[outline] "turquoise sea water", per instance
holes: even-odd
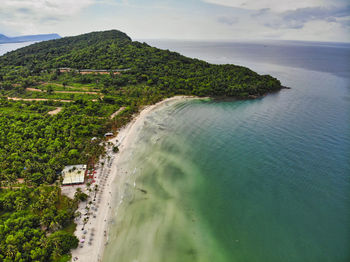
[[[238,55],[234,43],[223,49],[218,46],[204,48],[193,42],[180,43],[157,42],[151,44],[210,60],[219,59],[248,66],[260,73],[270,73],[292,88],[257,100],[241,101],[221,101],[195,100],[168,104],[150,114],[127,156],[123,167],[130,177],[123,202],[119,207],[109,233],[110,242],[105,251],[104,261],[196,261],[279,262],[283,261],[298,262],[341,262],[350,261],[350,94],[348,72],[349,46],[334,46],[326,47],[330,56],[328,60],[318,51],[319,45],[308,45],[304,53],[292,56],[291,47],[277,45],[276,57],[271,57],[270,64],[263,44],[255,44],[256,61],[251,57],[252,47],[245,49],[240,45]],[[298,57],[293,65],[287,66],[285,61],[292,60]],[[344,65],[336,72],[331,72],[340,64]],[[244,49],[247,54],[244,61]]]

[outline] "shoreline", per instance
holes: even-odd
[[[120,129],[116,137],[114,137],[107,141],[106,150],[106,156],[99,161],[96,165],[95,183],[92,186],[98,185],[98,189],[97,194],[88,191],[86,184],[62,188],[62,192],[70,197],[74,197],[75,190],[79,187],[86,193],[90,195],[90,199],[79,204],[78,210],[82,215],[75,220],[77,226],[74,233],[79,240],[79,245],[77,249],[72,250],[72,261],[79,261],[90,262],[102,261],[105,247],[108,243],[108,232],[109,226],[113,221],[112,209],[117,209],[123,198],[121,189],[124,185],[128,175],[122,174],[119,169],[118,163],[123,153],[128,150],[134,138],[140,131],[145,119],[149,113],[170,102],[181,101],[188,99],[203,99],[202,97],[190,96],[174,96],[162,100],[155,104],[146,106],[138,113],[137,113],[129,123]],[[117,145],[119,149],[119,153],[113,153],[112,147]],[[90,218],[84,227],[84,216]],[[89,205],[90,200],[94,203]]]

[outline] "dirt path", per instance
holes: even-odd
[[[48,112],[49,115],[55,115],[61,112],[63,108],[61,107],[57,107],[56,109]]]
[[[51,93],[58,93],[75,94],[90,94],[99,95],[100,93],[92,91],[54,91]],[[26,88],[26,91],[35,92],[46,92],[48,91],[39,90],[41,89],[31,88]]]
[[[32,88],[26,88],[26,91],[39,92],[45,92],[41,90],[40,89]]]
[[[97,95],[101,94],[97,92],[85,91],[53,91],[53,93],[59,93],[74,94],[93,94]]]
[[[120,109],[113,113],[110,117],[110,119],[112,119],[116,116],[122,111],[126,108],[125,107],[121,107]]]
[[[11,97],[7,97],[8,100],[21,101],[50,101],[67,102],[74,102],[71,100],[66,100],[52,99],[36,98],[25,98]]]

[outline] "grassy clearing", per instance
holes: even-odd
[[[46,82],[48,83],[44,83],[38,86],[39,89],[46,90],[50,87],[55,91],[71,91],[90,92],[99,92],[100,90],[101,89],[97,88],[95,84],[87,84],[73,83],[69,83],[65,85],[63,83],[59,82]]]

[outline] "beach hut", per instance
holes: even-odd
[[[63,180],[62,184],[65,185],[83,184],[84,183],[86,167],[88,167],[85,165],[71,165],[65,167],[62,172]]]

